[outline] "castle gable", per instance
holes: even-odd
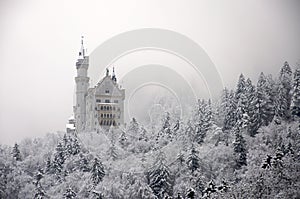
[[[111,96],[122,97],[122,91],[119,87],[117,83],[112,80],[110,76],[105,76],[96,86],[96,90],[95,94],[99,96]]]

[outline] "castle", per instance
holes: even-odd
[[[115,73],[114,68],[111,76],[109,73],[109,69],[106,69],[106,74],[95,86],[90,88],[89,85],[88,69],[89,67],[89,56],[85,56],[85,50],[83,44],[83,40],[81,40],[81,48],[79,52],[79,57],[76,63],[77,76],[75,77],[76,87],[76,102],[73,107],[74,117],[69,119],[69,124],[67,124],[67,132],[71,132],[76,130],[76,132],[91,131],[96,131],[100,128],[108,129],[112,126],[117,127],[124,124],[124,111],[125,89],[122,89],[120,85],[118,85],[117,80]]]

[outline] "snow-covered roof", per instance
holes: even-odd
[[[75,130],[75,125],[73,124],[66,124],[66,128],[71,130]]]

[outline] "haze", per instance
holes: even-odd
[[[151,1],[132,0],[120,1],[67,1],[1,0],[0,5],[0,60],[0,144],[12,144],[26,137],[38,137],[50,132],[61,130],[65,130],[65,124],[72,111],[75,69],[75,64],[80,46],[80,37],[84,34],[88,53],[110,37],[126,31],[142,28],[160,28],[172,30],[185,35],[197,42],[207,53],[219,71],[226,87],[234,87],[239,74],[242,72],[256,82],[258,74],[262,71],[276,75],[284,61],[288,61],[293,69],[300,58],[300,1],[294,0],[282,1],[276,0],[216,1],[176,1],[172,0],[164,1],[155,0]]]

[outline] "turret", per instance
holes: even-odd
[[[89,65],[89,57],[85,55],[85,49],[83,43],[83,38],[82,36],[81,44],[81,48],[79,52],[79,58],[78,58],[76,63],[77,75],[75,78],[76,86],[76,103],[74,109],[74,113],[76,122],[76,126],[77,132],[79,132],[83,130],[85,125],[86,119],[86,99],[85,99],[89,85],[89,77],[87,76],[87,72]]]

